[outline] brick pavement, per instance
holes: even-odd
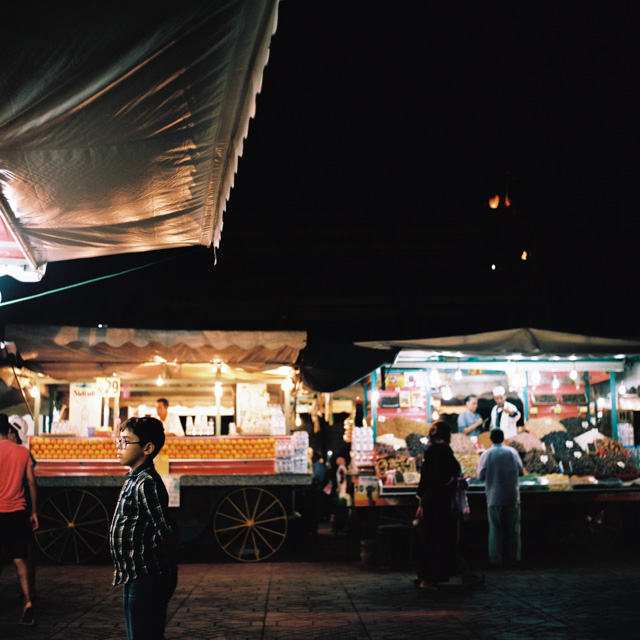
[[[166,639],[289,639],[394,640],[428,638],[436,640],[478,639],[489,640],[637,640],[640,627],[640,565],[637,557],[556,562],[539,561],[523,570],[486,571],[487,585],[473,590],[463,589],[455,579],[436,593],[420,591],[412,583],[413,571],[407,567],[397,570],[370,569],[358,561],[336,560],[301,561],[248,564],[225,562],[182,564],[178,589],[170,605]],[[107,565],[61,567],[51,565],[38,567],[37,626],[27,629],[16,624],[19,610],[13,571],[7,566],[0,580],[0,639],[34,639],[120,640],[124,637],[119,590],[110,587],[111,568]]]

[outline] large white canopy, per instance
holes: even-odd
[[[248,380],[257,378],[285,378],[280,368],[293,366],[306,343],[306,333],[291,331],[197,331],[100,328],[36,325],[7,325],[5,329],[5,341],[28,367],[39,370],[52,379],[71,382],[92,380],[96,377],[116,375],[124,381],[149,380],[161,375],[173,380]],[[217,362],[222,364],[218,377]]]
[[[495,366],[499,363],[527,363],[527,367],[564,367],[568,364],[582,370],[597,368],[605,370],[623,370],[625,358],[640,356],[640,341],[598,337],[529,328],[517,328],[505,330],[458,336],[408,340],[390,340],[356,343],[363,347],[396,350],[395,364],[399,366],[423,366],[426,362],[435,367],[439,361],[445,366],[465,362],[474,364],[491,362]]]
[[[63,0],[50,6],[23,2],[3,4],[0,25],[0,266],[12,267],[12,275],[26,279],[47,262],[183,246],[219,244],[223,214],[266,65],[270,38],[275,30],[278,0],[223,0],[140,3],[80,3]]]

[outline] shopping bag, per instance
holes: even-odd
[[[458,478],[452,495],[451,510],[451,514],[454,518],[466,521],[469,518],[470,510],[466,491],[467,485],[465,480],[461,478]]]

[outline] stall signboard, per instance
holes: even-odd
[[[69,418],[70,423],[78,429],[78,435],[85,437],[87,434],[88,427],[100,425],[101,416],[102,400],[97,384],[89,383],[76,383],[70,385],[70,395]]]
[[[242,427],[246,419],[250,416],[261,416],[265,414],[268,403],[267,383],[238,383],[236,387],[236,415],[238,427]]]
[[[102,397],[112,398],[120,397],[121,386],[120,383],[120,378],[116,377],[96,377],[96,383]]]

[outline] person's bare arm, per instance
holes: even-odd
[[[26,476],[30,494],[31,502],[31,509],[32,509],[30,517],[31,524],[34,531],[38,529],[37,504],[37,486],[34,472],[32,466],[28,466],[26,470]]]

